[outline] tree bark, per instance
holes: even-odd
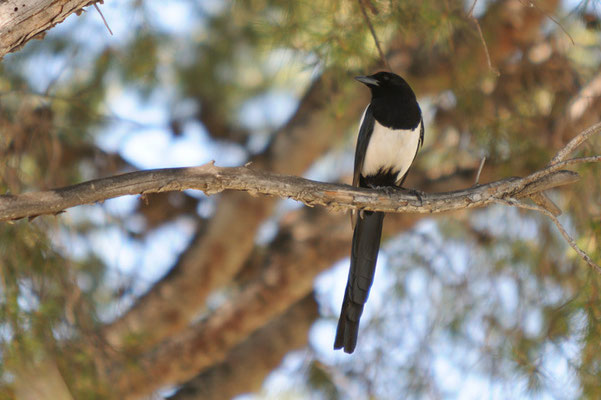
[[[294,199],[310,206],[321,205],[336,211],[355,209],[393,213],[400,212],[436,213],[467,208],[482,207],[507,196],[521,198],[553,188],[578,181],[578,173],[559,169],[570,164],[566,161],[536,172],[524,178],[512,177],[490,183],[445,193],[415,194],[400,190],[386,191],[352,187],[348,185],[318,182],[299,177],[257,171],[246,167],[217,167],[212,163],[197,167],[162,169],[135,172],[92,181],[52,191],[27,193],[19,195],[0,195],[0,221],[58,213],[69,207],[101,201],[119,196],[177,190],[196,189],[202,190],[207,194],[213,194],[226,190],[246,191],[253,195],[262,194]],[[600,162],[601,155],[575,161]]]
[[[311,293],[302,300],[294,305],[282,315],[251,335],[242,343],[231,350],[227,358],[222,362],[189,381],[170,399],[175,400],[192,400],[196,399],[213,400],[230,399],[240,394],[259,390],[265,377],[277,367],[288,352],[306,345],[308,337],[308,332],[314,321],[318,316],[317,304]]]
[[[67,17],[73,13],[79,14],[84,8],[97,2],[88,0],[5,0],[0,2],[0,60],[8,53],[16,51],[26,44],[31,39],[42,39],[47,30],[64,21]]]
[[[161,343],[152,351],[117,364],[110,368],[109,380],[118,394],[118,398],[133,399],[146,396],[168,384],[182,384],[191,379],[204,369],[223,361],[233,348],[243,342],[250,335],[311,292],[315,275],[331,266],[331,259],[322,257],[324,253],[329,252],[338,259],[347,251],[348,240],[346,236],[337,238],[337,242],[324,242],[319,234],[303,240],[295,240],[289,248],[279,248],[279,252],[270,255],[271,263],[258,278],[248,283],[224,305],[201,321],[192,325]]]

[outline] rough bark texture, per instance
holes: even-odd
[[[8,53],[19,50],[25,43],[34,38],[42,38],[47,30],[62,22],[71,14],[81,12],[84,7],[96,3],[96,1],[84,0],[5,0],[0,2],[0,60]]]
[[[0,221],[16,219],[60,212],[68,207],[100,201],[124,195],[151,193],[172,190],[199,189],[210,195],[228,189],[246,191],[254,195],[259,194],[273,195],[300,201],[309,206],[320,205],[336,210],[364,209],[369,211],[436,213],[466,208],[481,207],[507,196],[521,198],[553,188],[575,182],[578,178],[577,173],[558,169],[565,165],[547,167],[524,178],[513,177],[465,189],[444,193],[418,195],[401,191],[387,193],[383,191],[353,187],[346,185],[317,182],[299,177],[276,174],[253,170],[246,167],[217,167],[211,163],[198,167],[153,170],[136,172],[92,181],[52,191],[0,196]],[[221,232],[224,236],[231,235],[232,227],[227,227],[227,231]],[[229,215],[235,212],[239,207],[222,211]],[[589,161],[599,161],[601,157],[590,157]]]
[[[308,332],[318,314],[317,304],[314,299],[312,293],[294,305],[282,315],[269,323],[251,335],[241,344],[233,348],[225,360],[185,384],[171,399],[176,400],[192,400],[196,399],[213,400],[229,399],[247,392],[259,390],[266,375],[279,365],[286,354],[290,351],[305,346],[308,339]]]
[[[347,238],[338,236],[338,243],[331,241],[323,241],[319,234],[304,240],[300,239],[293,242],[290,247],[280,247],[270,255],[270,264],[257,279],[245,285],[237,295],[232,296],[229,302],[203,320],[190,326],[157,346],[154,350],[123,364],[117,364],[111,369],[109,382],[113,382],[115,390],[119,392],[119,398],[133,399],[148,395],[166,384],[182,384],[195,376],[202,370],[223,361],[229,352],[251,334],[311,292],[315,275],[331,266],[330,259],[321,256],[327,252],[340,259],[346,251]]]

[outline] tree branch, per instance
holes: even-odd
[[[261,328],[269,321],[283,313],[290,307],[311,292],[315,275],[331,266],[331,259],[321,256],[326,252],[333,253],[335,257],[341,257],[344,250],[346,254],[347,237],[339,238],[334,242],[322,240],[319,234],[304,240],[295,240],[290,248],[281,248],[270,257],[270,263],[260,276],[243,286],[240,291],[232,296],[228,302],[202,320],[193,324],[162,342],[152,350],[142,355],[114,363],[109,372],[109,381],[118,398],[127,399],[141,398],[166,385],[181,384],[191,379],[206,368],[224,361],[233,348],[244,342],[254,332]]]
[[[197,167],[163,169],[135,172],[91,181],[50,191],[0,196],[0,221],[14,220],[26,217],[32,218],[44,214],[57,214],[70,207],[87,204],[125,195],[140,194],[189,189],[199,189],[210,195],[226,190],[248,191],[251,195],[263,194],[295,199],[309,206],[320,205],[336,210],[362,209],[374,211],[432,213],[484,206],[492,202],[507,202],[508,198],[518,199],[540,194],[548,189],[572,183],[579,179],[577,173],[560,169],[572,165],[601,161],[601,156],[582,157],[565,160],[568,155],[594,134],[601,131],[601,122],[582,131],[556,154],[554,163],[523,178],[513,177],[466,189],[443,193],[423,194],[419,197],[400,190],[394,193],[335,184],[318,182],[298,177],[253,170],[246,166],[223,168],[210,163]],[[558,224],[555,215],[557,211],[544,208],[539,196],[535,196],[536,210],[545,209],[545,215],[552,216],[553,221]],[[571,246],[591,265],[598,267],[581,249]],[[565,239],[572,245],[573,241],[569,236]]]
[[[297,200],[309,206],[320,205],[337,210],[362,209],[373,211],[435,213],[466,208],[481,207],[504,197],[527,197],[551,188],[575,182],[579,178],[575,172],[560,170],[567,166],[584,163],[601,162],[601,156],[582,157],[564,160],[577,147],[601,130],[601,123],[597,123],[581,132],[556,154],[550,165],[523,178],[509,178],[466,189],[443,193],[424,194],[419,197],[404,192],[390,193],[338,184],[322,183],[298,177],[253,170],[247,167],[216,167],[213,162],[197,167],[160,169],[134,172],[95,180],[54,190],[13,195],[0,195],[0,221],[9,221],[27,217],[32,218],[45,214],[57,214],[73,206],[94,203],[119,196],[191,189],[203,190],[208,196],[226,190],[248,191],[251,195],[264,194]]]
[[[320,205],[335,210],[363,209],[372,211],[434,213],[467,208],[481,207],[506,196],[520,198],[555,187],[572,183],[579,179],[577,173],[558,169],[581,158],[553,165],[523,178],[513,177],[474,187],[445,193],[421,194],[421,200],[415,195],[400,190],[394,193],[387,193],[383,191],[352,187],[348,185],[318,182],[299,177],[254,170],[247,167],[218,167],[211,163],[196,167],[159,169],[134,172],[95,180],[54,190],[13,195],[0,195],[0,221],[8,221],[27,217],[32,218],[45,214],[57,214],[68,208],[80,205],[95,203],[120,196],[192,189],[203,190],[208,196],[227,190],[246,191],[252,195],[262,194],[294,199],[310,206]],[[600,161],[601,157],[587,157],[586,162]]]
[[[591,126],[580,133],[575,137],[556,154],[548,165],[555,165],[563,161],[574,151],[583,143],[593,136],[601,131],[601,121]]]
[[[13,52],[21,48],[25,43],[34,38],[44,37],[45,31],[62,22],[73,13],[79,13],[85,7],[98,1],[82,0],[6,0],[0,2],[0,60],[8,53]]]
[[[306,346],[308,339],[308,332],[318,315],[318,308],[311,292],[280,316],[276,318],[255,332],[239,345],[231,349],[226,359],[189,381],[172,396],[169,400],[186,400],[201,399],[205,400],[231,398],[247,392],[258,391],[264,379],[279,364],[288,352]]]
[[[595,263],[588,254],[577,245],[575,240],[570,236],[554,214],[548,210],[538,205],[529,205],[512,198],[508,198],[506,199],[501,199],[497,200],[498,203],[525,209],[537,211],[545,215],[551,219],[560,232],[561,234],[568,243],[581,258],[599,274],[601,274],[601,266]]]

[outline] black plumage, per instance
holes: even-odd
[[[372,98],[364,113],[361,123],[356,147],[353,180],[353,186],[373,188],[400,187],[423,141],[424,131],[421,111],[413,91],[404,79],[394,73],[380,72],[373,75],[355,78],[368,86],[371,90]],[[352,243],[350,270],[335,339],[334,349],[343,348],[345,352],[352,353],[356,347],[359,323],[374,277],[382,230],[384,213],[364,211],[354,217],[354,231]]]

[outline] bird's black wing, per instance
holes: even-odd
[[[419,149],[423,146],[424,134],[424,128],[423,117],[420,121],[420,127],[421,125],[420,134],[420,138],[418,143],[418,147],[416,151],[416,156]],[[415,156],[414,159],[415,161]]]
[[[356,147],[354,165],[353,181],[352,185],[359,188],[360,176],[361,172],[366,155],[368,145],[375,126],[375,119],[372,111],[372,107],[370,104],[366,109],[361,123]]]
[[[366,109],[360,124],[359,133],[357,141],[355,153],[354,168],[352,186],[356,187],[360,187],[360,175],[363,168],[364,161],[366,156],[367,148],[375,126],[375,118],[372,111],[371,103]],[[356,225],[357,219],[357,211],[353,210],[351,213],[351,225],[354,229]]]

